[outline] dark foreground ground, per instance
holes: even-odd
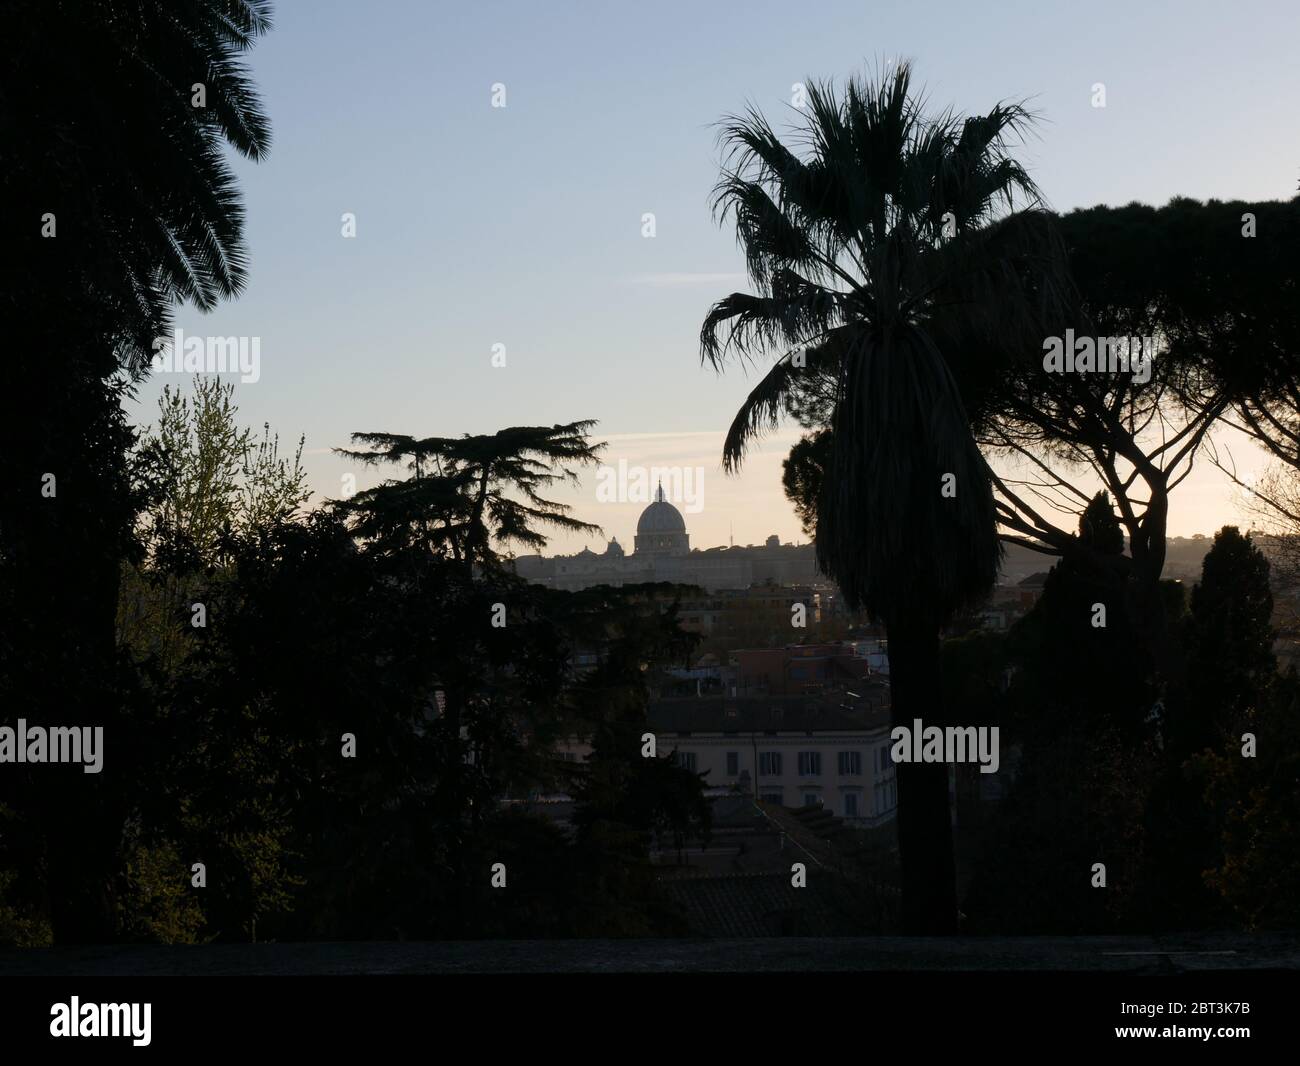
[[[958,938],[949,940],[910,938],[763,938],[728,940],[616,940],[305,943],[178,947],[148,946],[64,948],[0,951],[0,975],[104,976],[521,973],[945,972],[1085,972],[1137,974],[1300,970],[1300,934],[1232,935],[1173,937]]]

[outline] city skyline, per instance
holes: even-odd
[[[778,975],[820,973],[887,1016],[902,1048],[992,1032],[995,1045],[1287,1036],[1278,975],[1300,966],[1300,203],[1293,135],[1300,8],[1277,0],[988,4],[755,0],[442,4],[434,0],[14,0],[0,90],[11,336],[0,556],[0,973],[88,978],[71,998],[29,980],[1,1013],[6,1048],[88,1038],[184,1050],[198,1041],[306,1049],[429,1037],[429,1012],[345,981],[303,985],[306,975],[398,974],[426,1006],[467,972],[531,981],[538,1030],[575,1005],[546,974],[586,974],[613,998],[583,1004],[619,1019],[640,1002],[620,974]],[[198,998],[177,989],[180,974],[271,977]],[[1073,973],[1107,975],[1080,999]]]
[[[1283,199],[1295,193],[1294,165],[1272,147],[1300,85],[1285,44],[1300,28],[1300,16],[1275,4],[1184,5],[1176,21],[1122,3],[1096,4],[1085,18],[1066,8],[1019,4],[1016,17],[991,23],[963,4],[939,4],[923,21],[906,5],[821,4],[817,19],[791,21],[782,5],[708,6],[668,4],[652,18],[624,9],[533,10],[518,4],[488,5],[450,15],[415,2],[386,5],[384,19],[358,23],[349,4],[280,5],[276,28],[248,63],[273,119],[273,148],[263,162],[232,161],[247,200],[250,276],[245,293],[205,316],[186,306],[175,318],[185,333],[262,338],[259,380],[237,383],[236,399],[246,424],[271,426],[285,442],[306,434],[305,465],[317,500],[339,496],[342,476],[352,471],[363,489],[384,472],[354,470],[332,452],[358,430],[447,436],[594,417],[610,461],[704,467],[707,503],[693,522],[702,544],[802,538],[780,484],[780,461],[798,433],[791,423],[765,441],[737,478],[723,477],[719,462],[724,429],[763,369],[720,375],[700,366],[698,332],[709,304],[731,291],[750,289],[732,231],[714,224],[707,201],[718,173],[717,122],[752,102],[784,129],[794,86],[817,76],[837,79],[910,57],[931,104],[973,114],[999,100],[1025,100],[1043,118],[1020,153],[1053,209],[1191,198]],[[1243,520],[1224,479],[1204,465],[1171,496],[1170,533],[1189,535]],[[614,535],[631,534],[632,506],[597,504],[590,470],[581,483],[556,495]],[[138,425],[155,421],[156,394],[179,377],[156,373],[128,409]],[[560,537],[551,551],[580,551],[582,538]],[[1258,466],[1258,451],[1243,445],[1237,457]],[[642,237],[645,214],[655,215],[655,237]],[[1106,85],[1106,107],[1092,106],[1098,83]],[[344,214],[354,218],[356,237],[342,237]],[[503,86],[505,107],[493,107],[495,84]]]

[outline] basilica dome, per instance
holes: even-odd
[[[675,506],[667,501],[660,484],[654,501],[648,505],[639,518],[635,540],[635,554],[657,554],[684,555],[689,552],[689,541],[683,516]]]
[[[637,534],[662,533],[685,533],[685,525],[684,518],[675,506],[662,498],[662,489],[660,489],[661,496],[649,505],[641,514],[637,527]]]

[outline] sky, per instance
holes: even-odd
[[[712,220],[709,197],[719,169],[717,121],[753,103],[784,127],[795,83],[850,76],[908,58],[934,106],[973,114],[1006,99],[1026,101],[1041,117],[1035,136],[1017,152],[1055,209],[1187,197],[1254,200],[1291,198],[1297,182],[1300,8],[1293,0],[934,2],[716,0],[654,3],[278,0],[273,28],[248,59],[274,132],[266,160],[234,163],[246,199],[250,274],[244,295],[206,315],[184,307],[175,320],[188,335],[259,337],[261,377],[250,383],[231,375],[242,420],[293,440],[305,433],[305,465],[316,494],[336,498],[350,473],[362,489],[391,472],[366,471],[331,453],[358,430],[446,436],[594,418],[608,463],[689,468],[703,492],[680,502],[695,547],[804,539],[780,485],[780,462],[799,430],[786,425],[763,443],[737,477],[724,475],[719,462],[722,435],[756,378],[737,365],[721,375],[699,363],[698,329],[712,301],[747,285],[733,232]],[[1242,520],[1239,495],[1206,463],[1174,493],[1168,532],[1186,536]],[[640,500],[601,502],[593,474],[555,496],[630,547]],[[176,375],[154,374],[129,412],[139,425],[152,422],[163,384],[184,384]],[[603,537],[558,537],[554,551],[602,550]],[[1239,441],[1232,450],[1247,471],[1261,462]],[[355,215],[355,237],[342,237],[344,213]],[[1106,107],[1091,106],[1098,82],[1105,85]],[[504,107],[493,107],[494,86],[505,86]],[[642,236],[647,213],[654,215],[654,237]]]

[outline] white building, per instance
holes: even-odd
[[[813,697],[726,699],[720,697],[659,700],[650,705],[648,716],[660,755],[672,752],[681,764],[697,773],[706,773],[705,786],[738,786],[760,800],[791,808],[818,804],[850,822],[870,827],[894,817],[897,801],[895,769],[890,758],[888,710],[883,701],[866,699],[840,705]]]

